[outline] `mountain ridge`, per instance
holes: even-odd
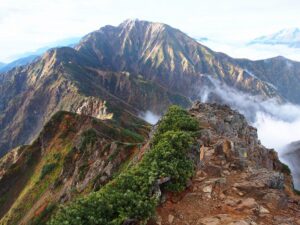
[[[26,66],[14,68],[8,72],[0,74],[0,150],[1,154],[21,144],[28,144],[39,132],[48,119],[58,110],[63,110],[75,112],[83,101],[92,101],[88,97],[97,98],[101,102],[106,101],[109,110],[114,111],[121,106],[137,115],[148,110],[160,115],[171,104],[177,104],[187,107],[192,101],[200,98],[201,89],[212,83],[207,76],[225,83],[229,86],[252,95],[260,95],[264,98],[276,98],[280,101],[288,101],[299,103],[300,95],[298,83],[300,82],[300,63],[281,58],[275,58],[268,60],[252,61],[245,59],[234,59],[223,53],[217,53],[204,46],[177,29],[161,23],[153,23],[146,21],[128,20],[116,27],[112,26],[106,26],[85,36],[79,44],[73,48],[64,47],[51,49],[35,62]]]

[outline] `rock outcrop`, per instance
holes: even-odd
[[[165,201],[157,210],[158,216],[153,224],[196,225],[268,225],[283,224],[295,225],[300,224],[300,198],[293,193],[291,178],[285,171],[274,150],[268,149],[261,145],[257,137],[256,129],[248,125],[245,119],[242,115],[226,106],[210,104],[195,103],[189,112],[200,121],[202,128],[198,141],[197,171],[191,182],[191,184],[185,192],[179,195],[165,193]]]
[[[90,116],[103,120],[112,119],[113,117],[113,113],[109,113],[107,110],[106,101],[102,101],[98,99],[90,97],[85,99],[81,102],[79,107],[77,108],[76,113],[82,115],[86,115]]]

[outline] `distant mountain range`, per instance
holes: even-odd
[[[0,73],[2,72],[6,72],[10,70],[15,67],[19,66],[23,66],[28,64],[32,62],[51,48],[57,47],[61,47],[65,46],[72,47],[76,45],[74,44],[77,44],[81,38],[77,37],[73,37],[75,38],[70,38],[57,41],[53,42],[46,46],[38,49],[36,51],[24,53],[14,57],[15,58],[17,58],[11,62],[6,64],[4,63],[0,63]]]
[[[284,29],[280,31],[273,34],[259,37],[248,43],[250,44],[257,44],[276,45],[285,45],[294,48],[300,48],[300,29],[298,28],[294,28],[290,29]]]
[[[3,64],[3,66],[0,66],[0,73],[2,72],[6,72],[14,68],[14,67],[23,66],[28,64],[32,62],[40,56],[37,55],[30,55],[13,61],[12,62],[7,64]]]
[[[289,101],[300,105],[300,63],[292,61],[282,57],[278,57],[265,60],[253,61],[245,59],[235,59],[225,54],[213,51],[182,32],[165,24],[134,20],[128,20],[117,26],[106,26],[85,36],[75,48],[65,47],[52,49],[48,51],[29,65],[15,68],[6,73],[0,74],[0,155],[19,145],[30,143],[38,134],[45,124],[56,112],[61,110],[77,112],[87,105],[92,108],[87,111],[93,111],[93,107],[106,104],[108,112],[112,112],[116,117],[120,116],[120,112],[125,110],[137,115],[148,110],[160,115],[171,104],[177,104],[187,107],[192,101],[202,98],[201,94],[205,87],[212,84],[211,79],[217,80],[231,87],[252,95],[259,95],[265,98],[276,98],[280,101]]]

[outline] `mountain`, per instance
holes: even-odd
[[[119,120],[109,119],[104,120],[93,117],[66,112],[58,112],[52,117],[32,144],[14,149],[0,160],[0,224],[44,225],[48,221],[49,225],[64,224],[119,224],[170,224],[260,224],[278,224],[289,221],[293,224],[299,224],[299,199],[294,192],[288,168],[279,161],[276,152],[261,145],[257,137],[256,129],[248,125],[244,116],[226,106],[214,104],[204,104],[196,102],[188,112],[177,107],[171,107],[157,125],[153,127],[126,111]]]
[[[251,44],[256,44],[275,45],[285,45],[289,47],[296,48],[300,48],[300,29],[298,28],[293,28],[289,29],[285,29],[281,30],[280,31],[273,34],[268,35],[259,37],[248,43]]]
[[[0,62],[0,68],[2,68],[5,64],[5,63]]]
[[[11,151],[4,157],[0,159],[0,224],[40,224],[43,222],[37,217],[42,216],[42,212],[45,210],[49,213],[53,210],[59,202],[65,202],[90,192],[95,191],[105,184],[114,176],[126,167],[138,152],[143,142],[147,137],[151,127],[150,125],[138,118],[125,112],[119,120],[102,120],[92,117],[66,112],[57,112],[49,121],[35,140],[31,145],[21,146]]]
[[[32,64],[25,67],[18,67],[4,74],[0,78],[0,114],[1,127],[0,134],[1,138],[0,145],[2,154],[7,150],[19,145],[28,143],[35,138],[44,125],[56,111],[62,110],[86,114],[96,116],[100,113],[100,117],[110,113],[114,113],[114,118],[118,119],[124,111],[129,111],[137,115],[150,109],[154,112],[161,113],[167,105],[174,104],[178,104],[187,106],[190,104],[189,100],[180,94],[176,94],[153,82],[145,80],[143,77],[131,74],[128,72],[114,72],[102,70],[96,67],[86,57],[76,53],[76,50],[69,48],[61,48],[51,50],[38,60]]]
[[[217,53],[202,45],[182,32],[167,25],[159,23],[151,23],[146,21],[130,20],[123,23],[117,27],[107,26],[86,36],[75,49],[79,52],[93,59],[95,63],[100,63],[106,70],[123,71],[127,71],[141,74],[147,79],[154,80],[164,86],[196,99],[199,94],[199,89],[203,84],[203,79],[200,75],[207,75],[226,83],[231,86],[249,93],[269,97],[276,97],[285,99],[289,101],[299,103],[299,89],[295,84],[299,82],[300,76],[300,63],[289,60],[281,57],[277,57],[269,60],[254,61],[241,59],[234,59],[222,53]]]
[[[182,32],[165,24],[134,20],[128,20],[117,26],[106,26],[85,36],[74,49],[69,47],[55,48],[48,51],[41,57],[29,65],[15,68],[5,73],[0,74],[0,149],[2,155],[10,149],[22,144],[29,144],[37,135],[47,121],[59,110],[78,112],[86,105],[90,107],[87,114],[91,114],[95,106],[107,107],[106,111],[112,113],[117,117],[123,109],[138,116],[147,110],[161,115],[170,104],[178,104],[188,108],[191,101],[201,99],[201,92],[205,86],[211,85],[211,79],[220,81],[231,87],[252,95],[259,95],[265,98],[276,98],[280,101],[288,101],[299,104],[300,63],[280,57],[265,60],[255,61],[244,59],[234,59],[222,53],[215,52],[202,45]]]

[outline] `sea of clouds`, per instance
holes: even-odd
[[[263,145],[269,148],[273,148],[280,154],[284,153],[285,146],[292,142],[300,140],[300,106],[289,103],[282,103],[275,99],[265,99],[259,96],[253,96],[240,91],[226,85],[215,79],[210,76],[206,76],[213,84],[208,87],[201,88],[199,96],[202,102],[207,102],[212,94],[217,96],[223,104],[227,104],[238,111],[243,114],[252,125],[257,128],[259,137]]]
[[[215,51],[222,52],[226,53],[232,57],[239,58],[245,58],[253,60],[259,60],[279,56],[283,56],[292,60],[300,61],[300,48],[295,48],[284,45],[276,44],[278,45],[255,44],[248,44],[244,42],[234,42],[221,40],[209,39],[203,40],[205,41],[200,40],[199,42],[210,48]]]

